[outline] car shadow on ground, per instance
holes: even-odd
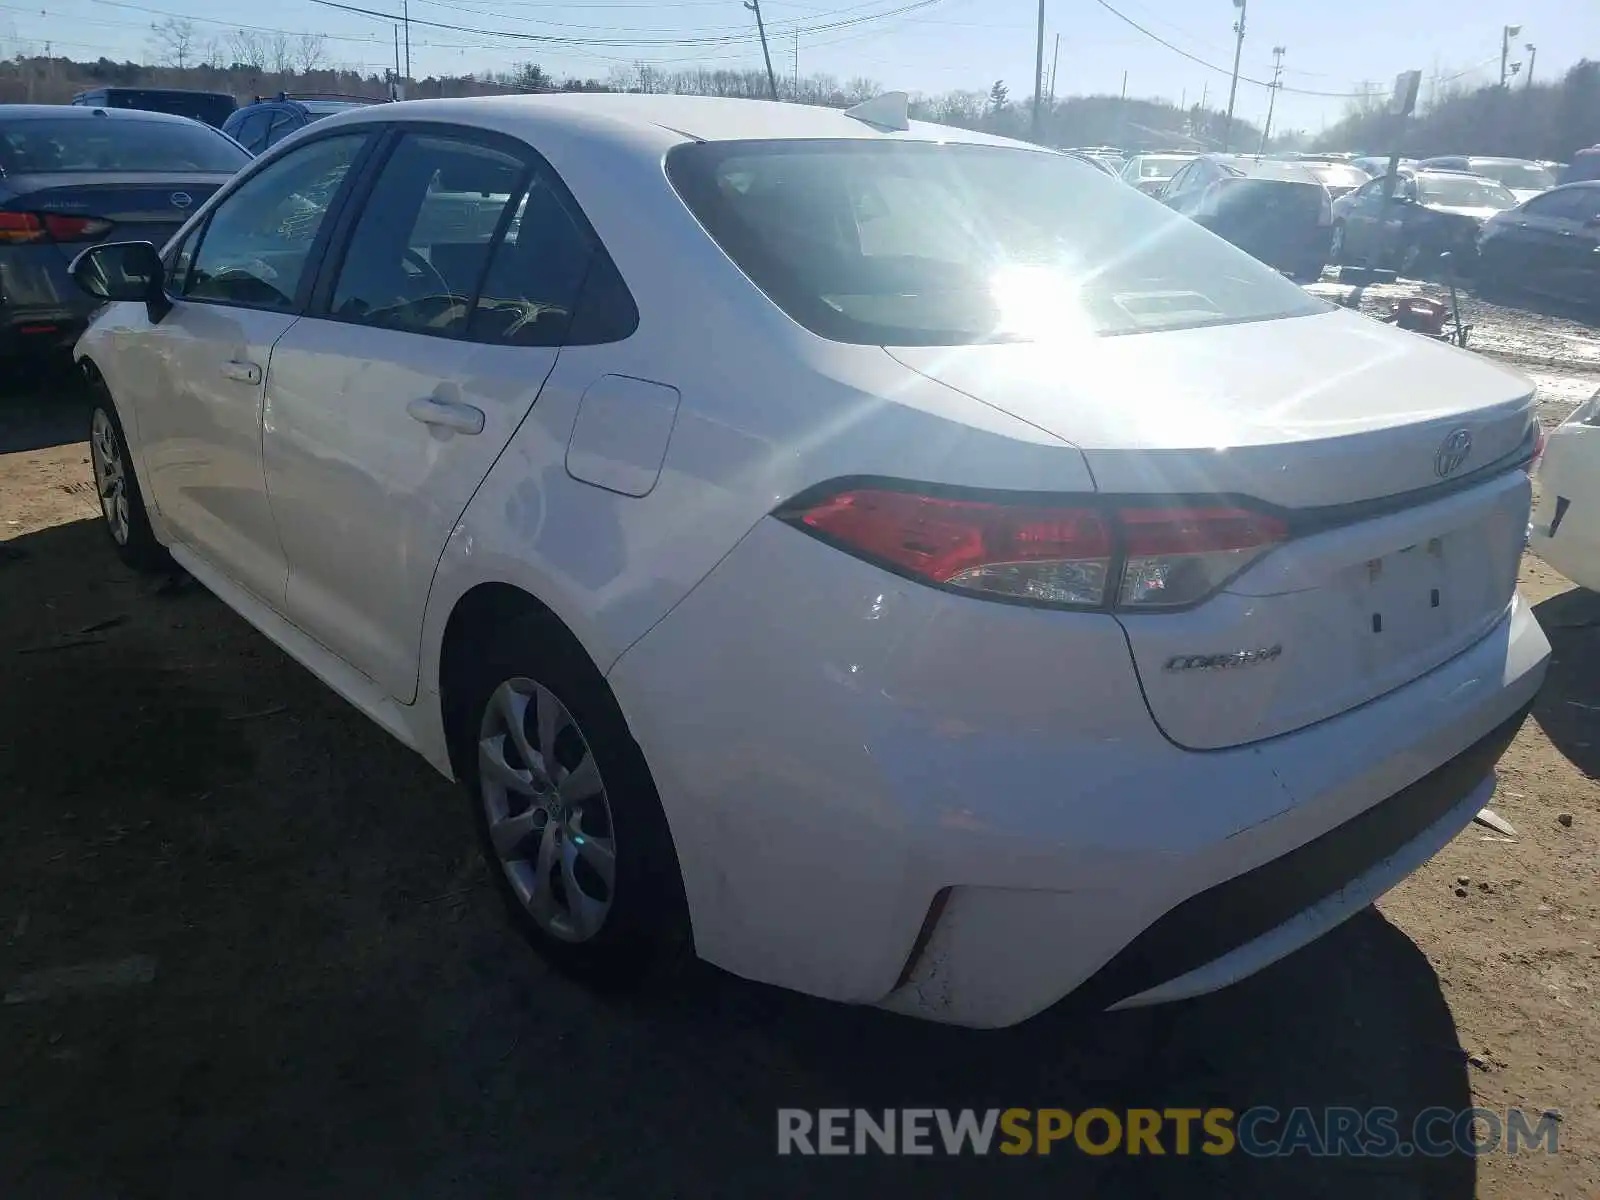
[[[1590,778],[1600,778],[1600,595],[1578,587],[1544,600],[1534,610],[1553,648],[1547,679],[1535,704],[1532,715],[1557,749]]]
[[[1092,1156],[1065,1142],[1046,1158],[778,1157],[777,1108],[1204,1108],[1389,1107],[1402,1134],[1422,1109],[1471,1107],[1466,1066],[1435,971],[1411,941],[1371,909],[1289,960],[1222,994],[1164,1008],[1082,1018],[1061,1007],[1007,1031],[964,1031],[816,1001],[698,968],[672,993],[628,1001],[599,999],[550,972],[513,937],[489,885],[460,795],[204,592],[133,578],[112,559],[96,522],[83,521],[19,537],[27,553],[0,568],[0,989],[43,969],[148,956],[155,978],[107,993],[7,1005],[0,1040],[0,1159],[16,1196],[493,1196],[876,1196],[914,1187],[932,1196],[1399,1197],[1469,1200],[1477,1182],[1473,1157]]]
[[[1582,304],[1558,298],[1525,291],[1485,285],[1468,280],[1457,284],[1463,301],[1476,301],[1503,309],[1511,309],[1530,316],[1553,318],[1594,329],[1600,328],[1600,308],[1593,304]]]
[[[0,454],[32,451],[86,440],[88,425],[88,392],[81,378],[69,363],[53,362],[39,365],[0,364]]]

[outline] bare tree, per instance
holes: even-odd
[[[294,65],[302,74],[309,74],[324,67],[326,63],[326,36],[321,33],[306,33],[299,36],[294,47]]]
[[[194,23],[187,18],[169,17],[153,23],[151,27],[156,56],[161,63],[182,69],[188,67],[197,47],[198,37]]]
[[[234,64],[247,67],[254,71],[259,72],[265,68],[268,56],[267,49],[261,36],[255,32],[241,29],[232,32],[226,36],[226,49]]]
[[[295,67],[297,46],[293,38],[286,33],[278,32],[267,38],[266,43],[268,65],[274,74],[285,76],[293,73]]]

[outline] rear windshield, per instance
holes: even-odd
[[[1307,164],[1309,170],[1321,183],[1330,188],[1354,189],[1368,182],[1370,177],[1365,171],[1351,165],[1324,163]]]
[[[249,154],[223,135],[204,125],[167,121],[86,117],[77,119],[0,120],[0,168],[11,174],[65,172],[234,172],[251,160]]]
[[[1489,208],[1500,210],[1508,209],[1517,205],[1517,199],[1507,188],[1489,179],[1466,176],[1433,176],[1423,175],[1416,178],[1423,203],[1452,207]]]
[[[1181,166],[1193,160],[1183,156],[1158,157],[1144,156],[1137,160],[1140,178],[1157,178],[1164,179],[1171,178]]]
[[[1532,163],[1499,163],[1476,161],[1470,167],[1476,173],[1497,180],[1507,188],[1522,190],[1546,190],[1556,185],[1556,179],[1551,171]]]
[[[1068,156],[1008,147],[910,142],[784,140],[685,144],[668,153],[667,174],[689,209],[744,273],[795,321],[831,340],[867,344],[957,345],[1001,341],[1037,341],[1082,334],[1117,334],[1306,315],[1328,307],[1268,268],[1159,203]]]

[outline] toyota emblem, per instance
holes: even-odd
[[[193,202],[191,195],[186,192],[179,191],[171,194],[169,198],[172,205],[181,209],[185,209],[191,206]]]
[[[1435,472],[1441,478],[1445,478],[1453,474],[1461,468],[1470,455],[1473,443],[1471,431],[1464,427],[1453,431],[1444,439],[1435,456]]]

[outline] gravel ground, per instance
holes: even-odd
[[[559,1196],[880,1196],[913,1186],[933,1195],[1120,1196],[1592,1197],[1600,1187],[1600,929],[1600,790],[1600,601],[1529,560],[1522,581],[1557,649],[1549,685],[1504,763],[1497,808],[1517,829],[1510,841],[1474,826],[1376,908],[1242,986],[1191,1003],[1088,1021],[1054,1010],[1017,1029],[984,1034],[943,1029],[776,992],[702,969],[676,995],[628,1004],[598,1001],[549,972],[510,938],[477,855],[462,798],[203,591],[137,579],[115,564],[97,524],[78,397],[0,399],[0,983],[13,1001],[0,1008],[0,1191],[4,1197]],[[775,1106],[1089,1107],[1389,1105],[1405,1120],[1428,1106],[1559,1109],[1560,1153],[1400,1159],[1091,1158],[1075,1152],[1022,1160],[777,1159]],[[1600,385],[1600,357],[1584,325],[1470,302],[1475,346],[1529,370],[1551,423]],[[30,995],[21,985],[37,972],[87,965],[72,996]]]

